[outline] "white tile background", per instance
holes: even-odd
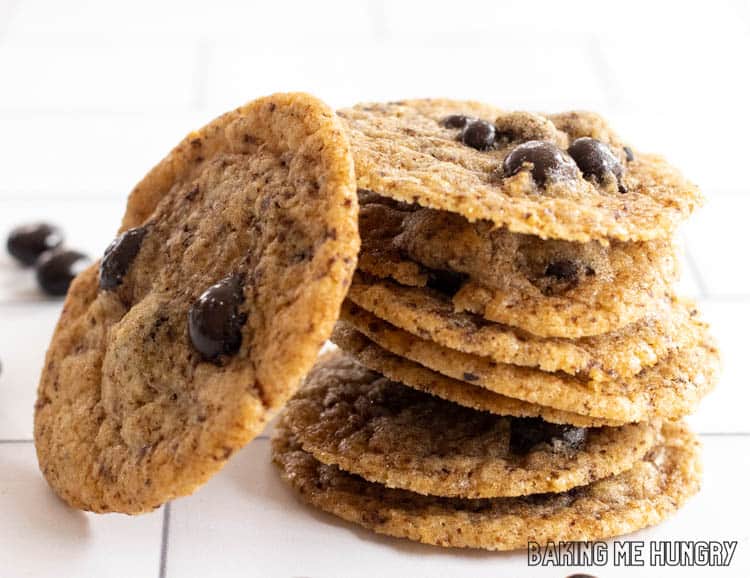
[[[66,229],[71,245],[99,255],[114,234],[130,187],[190,129],[255,96],[281,90],[307,90],[337,107],[357,101],[428,95],[483,99],[506,107],[551,110],[590,107],[608,116],[621,133],[639,148],[663,153],[703,187],[710,201],[684,229],[687,251],[683,291],[698,298],[722,345],[725,362],[724,380],[690,420],[705,442],[706,473],[703,492],[671,521],[638,535],[638,539],[740,539],[735,564],[716,575],[750,575],[750,508],[745,494],[750,465],[749,387],[745,365],[750,309],[750,269],[746,236],[750,205],[747,182],[750,85],[750,3],[745,0],[596,2],[386,0],[350,1],[205,2],[0,0],[0,239],[16,223],[37,219],[54,220]],[[98,516],[70,511],[48,491],[37,470],[31,436],[31,412],[41,360],[61,305],[38,294],[31,274],[0,257],[0,576],[397,576],[539,576],[525,566],[525,555],[443,551],[374,536],[299,505],[271,468],[266,436],[252,443],[203,489],[146,517]],[[639,575],[686,575],[688,570],[639,570]],[[577,569],[552,569],[544,575],[562,576]]]

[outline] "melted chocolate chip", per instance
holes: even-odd
[[[147,231],[146,227],[140,227],[127,230],[115,239],[105,251],[100,267],[99,287],[104,290],[114,289],[121,284],[132,262],[138,254],[143,239]]]
[[[605,143],[589,137],[583,137],[575,140],[568,149],[568,152],[575,161],[585,178],[594,178],[600,182],[605,179],[607,175],[612,174],[619,181],[623,171],[622,165],[619,160]]]
[[[510,449],[513,454],[524,455],[539,444],[552,442],[554,440],[560,440],[572,449],[580,449],[585,441],[587,433],[586,429],[568,425],[561,425],[549,423],[539,418],[511,418],[510,427]]]
[[[430,270],[428,276],[426,286],[449,297],[453,296],[457,293],[468,278],[468,275],[456,272],[443,270]]]
[[[538,185],[543,186],[549,181],[572,179],[576,174],[575,164],[572,159],[552,143],[541,141],[528,141],[518,146],[511,151],[504,160],[503,167],[504,176],[509,177],[519,172],[528,164],[532,165],[531,173],[534,180]]]
[[[243,300],[243,294],[240,278],[235,275],[230,275],[210,287],[201,294],[190,309],[188,319],[188,329],[190,338],[195,348],[202,354],[203,358],[209,361],[214,361],[222,354],[230,355],[235,353],[239,350],[242,338],[241,329],[247,317],[239,313],[238,309]]]
[[[495,140],[495,128],[493,124],[482,120],[472,120],[466,124],[461,133],[461,141],[466,145],[479,150],[487,150],[493,147]]]
[[[629,147],[624,145],[623,150],[625,154],[627,162],[632,162],[635,158],[635,156],[633,150]]]
[[[61,296],[65,295],[73,279],[90,264],[90,259],[84,254],[77,251],[61,249],[56,249],[42,254],[37,261],[36,277],[40,288],[51,296]]]
[[[561,260],[549,264],[545,269],[544,276],[549,277],[554,277],[560,280],[564,280],[568,281],[577,278],[579,267],[574,261],[568,260]]]
[[[7,251],[23,265],[33,265],[43,252],[60,247],[64,239],[60,229],[52,225],[44,223],[32,223],[14,228],[10,233],[7,239]]]
[[[450,115],[442,119],[440,122],[444,127],[449,128],[456,128],[460,129],[464,128],[467,124],[475,119],[469,116],[460,114],[453,114],[455,115]]]

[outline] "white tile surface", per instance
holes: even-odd
[[[721,348],[723,365],[722,377],[715,391],[708,395],[701,404],[696,414],[689,418],[692,426],[699,432],[741,432],[750,433],[750,421],[746,410],[750,405],[750,384],[747,367],[747,329],[750,325],[750,300],[740,301],[701,300],[700,307],[705,319],[709,322]]]
[[[38,381],[43,365],[45,352],[61,310],[61,304],[58,300],[49,302],[17,305],[0,304],[0,318],[4,327],[0,334],[0,361],[2,365],[2,372],[0,376],[0,440],[32,439],[33,433],[33,409]]]
[[[112,113],[108,112],[76,113],[54,112],[0,112],[0,126],[15,137],[0,139],[0,158],[4,159],[2,177],[0,181],[0,199],[47,198],[70,199],[111,197],[123,204],[127,194],[151,167],[155,164],[193,128],[199,126],[210,120],[206,113],[194,110],[189,112]]]
[[[707,204],[692,217],[685,227],[688,251],[692,255],[710,296],[743,298],[750,297],[750,267],[745,266],[744,254],[749,246],[746,240],[747,224],[746,217],[750,208],[750,194],[735,194],[731,195],[716,195],[709,198]]]
[[[0,444],[0,575],[10,578],[50,576],[61,577],[108,577],[117,578],[158,576],[161,546],[162,513],[159,511],[135,518],[121,515],[98,516],[70,509],[51,492],[39,473],[33,445],[29,443]]]

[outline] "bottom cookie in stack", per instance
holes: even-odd
[[[528,410],[516,412],[510,403],[508,416],[467,408],[397,383],[365,368],[339,351],[323,357],[285,410],[273,441],[274,458],[285,477],[306,501],[323,510],[383,534],[441,546],[505,550],[525,548],[529,541],[594,540],[627,533],[659,522],[698,490],[700,475],[698,442],[682,424],[639,423],[617,426],[577,427],[526,417]]]

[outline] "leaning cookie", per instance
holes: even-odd
[[[625,146],[601,118],[591,113],[573,112],[551,115],[504,111],[473,102],[426,99],[385,103],[366,103],[338,112],[346,124],[351,139],[359,187],[398,200],[462,215],[471,221],[486,220],[517,233],[571,241],[641,241],[668,237],[702,200],[701,192],[662,159],[654,155],[640,154]]]
[[[473,410],[417,391],[368,370],[339,351],[321,360],[306,378],[305,383],[285,406],[280,427],[291,431],[302,447],[319,461],[359,475],[369,481],[426,495],[470,498],[501,497],[565,491],[629,469],[653,446],[660,425],[645,422],[617,427],[584,428],[552,424],[537,418],[517,418]]]
[[[281,474],[300,494],[301,499],[329,513],[382,534],[440,546],[508,550],[526,548],[529,541],[541,543],[561,541],[591,541],[624,534],[658,523],[676,511],[699,489],[701,473],[699,443],[683,424],[665,424],[654,448],[630,469],[620,474],[566,492],[507,498],[467,499],[425,496],[404,490],[387,488],[318,461],[301,447],[299,441],[288,428],[278,429],[273,444],[274,459],[281,470]]]
[[[72,506],[98,512],[144,513],[173,498],[191,493],[222,467],[229,457],[262,430],[272,414],[286,401],[310,367],[333,326],[353,272],[359,244],[353,166],[346,137],[336,116],[320,101],[303,94],[278,94],[241,106],[186,137],[131,193],[120,235],[108,249],[98,267],[89,268],[73,282],[48,351],[35,405],[35,441],[40,468],[53,489]]]
[[[456,351],[422,339],[395,327],[347,301],[332,339],[339,344],[341,334],[355,329],[385,349],[447,376],[515,398],[569,412],[620,421],[625,423],[657,419],[678,419],[694,411],[700,400],[713,389],[718,379],[720,364],[719,354],[713,339],[705,328],[696,346],[671,353],[654,366],[646,368],[630,379],[590,383],[573,376],[496,362],[488,358]]]

